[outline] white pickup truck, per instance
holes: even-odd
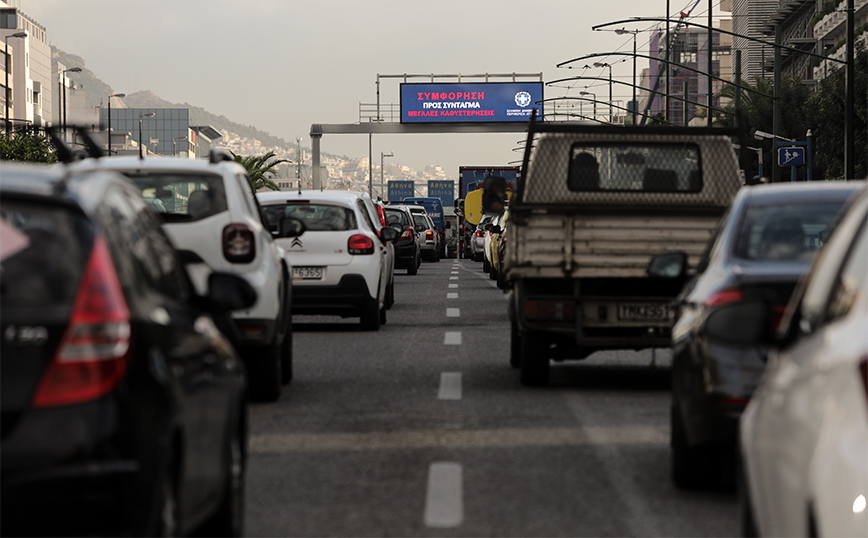
[[[597,350],[670,347],[670,308],[685,281],[683,273],[669,278],[650,278],[647,271],[652,256],[671,250],[686,253],[689,267],[695,267],[715,228],[742,182],[729,131],[698,128],[617,127],[531,122],[522,176],[510,201],[510,216],[505,277],[512,289],[510,300],[512,366],[520,369],[523,385],[547,385],[551,360],[583,359]]]

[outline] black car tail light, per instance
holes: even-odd
[[[106,394],[115,388],[125,372],[129,357],[131,332],[130,315],[114,265],[104,239],[97,237],[74,303],[70,321],[58,348],[44,372],[34,395],[33,402],[34,407],[45,407],[74,404],[95,399]]]
[[[232,263],[250,263],[255,259],[256,253],[256,245],[254,233],[248,225],[241,223],[228,224],[224,227],[222,237],[223,253],[226,260]]]
[[[402,234],[399,239],[400,240],[408,239],[412,238],[414,233],[414,229],[412,227],[409,227],[405,228]]]
[[[348,239],[348,250],[351,255],[369,255],[374,253],[375,249],[374,241],[366,235],[362,234],[355,234]]]
[[[743,295],[742,290],[735,288],[720,291],[714,294],[705,301],[704,305],[706,308],[722,306],[728,304],[741,301],[743,300]]]

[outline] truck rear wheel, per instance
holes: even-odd
[[[512,320],[511,325],[510,352],[510,366],[513,368],[520,368],[521,362],[521,335],[519,334],[517,324]]]
[[[521,337],[519,345],[520,357],[520,379],[522,384],[526,386],[545,386],[549,383],[550,363],[547,341],[539,335],[532,333],[528,333]]]

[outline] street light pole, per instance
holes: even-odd
[[[62,71],[61,75],[62,81],[62,117],[64,140],[65,142],[67,139],[67,109],[68,109],[66,93],[66,89],[68,77],[66,77],[66,73],[70,72],[79,73],[83,70],[79,67],[73,67]]]
[[[385,198],[384,181],[384,157],[394,157],[393,153],[391,152],[387,154],[381,152],[381,171],[380,192],[380,196]]]
[[[9,49],[8,38],[11,37],[22,38],[27,37],[27,33],[23,31],[5,36],[4,40],[5,42],[5,94],[5,103],[4,132],[9,133],[11,127],[10,114],[10,104],[12,93],[9,87],[9,73],[12,67],[11,56]]]
[[[172,141],[173,145],[173,157],[176,156],[176,140],[186,140],[188,136],[182,136],[180,137],[174,137]]]
[[[111,146],[111,101],[112,97],[117,97],[122,98],[126,96],[125,92],[108,95],[108,105],[107,138],[107,146],[108,154],[110,157],[112,153]]]
[[[609,123],[613,123],[613,111],[612,106],[613,102],[612,89],[612,68],[611,64],[604,62],[594,62],[594,67],[607,67],[609,71]]]
[[[144,159],[143,151],[142,146],[143,148],[142,123],[142,119],[145,117],[151,117],[155,116],[155,112],[140,114],[139,119],[139,155],[140,159]]]
[[[619,35],[632,34],[633,38],[633,94],[632,99],[633,103],[632,124],[636,126],[637,118],[637,111],[638,105],[636,93],[636,61],[637,47],[636,36],[641,30],[628,30],[624,28],[615,29],[615,33]]]
[[[596,121],[596,106],[597,98],[595,93],[591,92],[584,91],[580,91],[579,94],[582,95],[592,95],[593,97],[593,116]]]

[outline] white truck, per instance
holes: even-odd
[[[649,263],[662,264],[687,256],[687,265],[695,268],[715,228],[742,182],[732,140],[736,132],[702,128],[615,127],[530,122],[522,175],[510,202],[510,215],[505,277],[512,290],[509,303],[511,323],[511,366],[520,369],[521,382],[526,385],[547,385],[551,360],[583,359],[597,350],[670,347],[670,309],[687,278],[677,272],[670,278],[649,277]],[[494,179],[486,188],[485,208],[490,211],[503,187]]]

